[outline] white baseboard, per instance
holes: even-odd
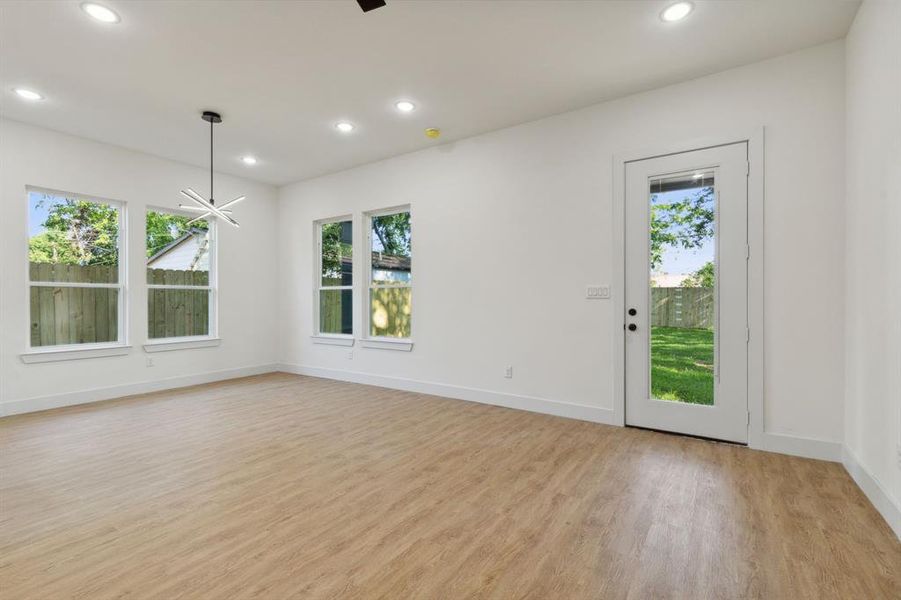
[[[807,458],[836,462],[842,462],[842,443],[810,438],[799,437],[782,434],[765,432],[761,436],[761,445],[752,447],[756,449]]]
[[[12,401],[0,404],[0,416],[8,416],[106,400],[127,396],[249,376],[278,371],[278,365],[274,364],[261,365],[167,378],[163,379],[59,394]]]
[[[393,389],[403,390],[492,405],[606,424],[615,424],[613,410],[534,397],[467,387],[395,377],[384,376],[362,372],[289,364],[280,364],[279,370],[290,373],[371,385]]]
[[[883,517],[899,539],[901,541],[901,507],[892,498],[877,478],[872,475],[860,462],[856,456],[847,446],[842,446],[842,463],[849,474],[877,510]]]

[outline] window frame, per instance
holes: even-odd
[[[127,353],[129,348],[128,281],[128,219],[127,202],[97,196],[28,185],[25,189],[25,202],[28,207],[30,193],[45,194],[79,201],[83,201],[115,207],[118,213],[118,225],[117,248],[118,260],[117,283],[32,281],[30,263],[28,256],[28,241],[30,237],[28,213],[26,209],[25,228],[25,304],[28,308],[25,331],[25,351],[21,356],[23,362],[28,363],[119,355]],[[117,290],[117,337],[116,341],[73,344],[59,344],[33,347],[31,337],[31,291],[33,287],[70,288],[97,288]]]
[[[361,287],[364,292],[365,297],[362,303],[363,322],[365,326],[361,340],[363,347],[391,350],[411,351],[413,346],[413,316],[412,309],[414,293],[412,259],[410,271],[411,283],[399,285],[374,285],[372,279],[372,218],[408,212],[410,215],[411,249],[411,258],[413,253],[412,233],[414,228],[414,215],[410,203],[386,208],[363,212],[364,238],[364,273],[365,283]],[[408,288],[410,292],[411,320],[411,336],[404,338],[371,335],[372,318],[371,309],[371,296],[372,290],[383,288]]]
[[[323,290],[350,290],[353,300],[356,296],[355,288],[359,279],[357,272],[357,245],[358,235],[356,229],[357,224],[351,213],[339,216],[315,220],[313,235],[314,245],[313,296],[313,343],[349,346],[353,345],[357,328],[355,313],[352,306],[351,315],[352,321],[350,334],[322,332],[320,318],[320,295]],[[324,225],[343,222],[350,221],[352,229],[352,282],[350,286],[322,286],[322,229]]]
[[[219,341],[218,320],[218,282],[218,234],[217,219],[213,217],[207,218],[210,247],[208,251],[209,259],[208,284],[204,286],[196,285],[154,284],[147,282],[147,262],[146,218],[148,212],[159,212],[174,215],[195,218],[199,214],[173,208],[147,205],[145,208],[143,234],[144,238],[143,255],[144,266],[142,270],[148,302],[151,289],[198,290],[208,290],[209,296],[208,332],[204,335],[151,338],[145,321],[144,337],[146,341],[143,346],[146,352],[155,352],[193,348],[199,348],[217,345]]]

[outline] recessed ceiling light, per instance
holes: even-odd
[[[81,4],[81,9],[94,19],[104,23],[110,24],[119,22],[120,18],[117,13],[103,5],[91,2],[85,2]]]
[[[254,165],[258,162],[256,158],[252,156],[245,156],[241,159],[244,164],[249,165]]]
[[[667,7],[660,15],[662,20],[668,22],[673,22],[681,20],[688,16],[692,11],[694,7],[692,3],[684,1],[675,3]]]
[[[42,95],[35,91],[23,88],[15,88],[14,91],[17,95],[24,99],[32,101],[37,101],[45,99]]]
[[[401,112],[407,113],[412,112],[415,108],[415,106],[411,101],[402,100],[395,103],[395,107]]]
[[[343,133],[348,133],[352,131],[356,127],[351,123],[343,121],[336,123],[335,128],[339,131]]]

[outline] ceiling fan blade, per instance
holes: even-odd
[[[357,0],[357,2],[364,13],[382,7],[386,5],[386,0]]]

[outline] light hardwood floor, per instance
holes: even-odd
[[[839,465],[645,431],[613,427],[385,389],[282,374],[275,374],[0,420],[0,599],[202,598],[406,598],[429,599],[474,598],[766,598],[901,598],[901,545]]]

